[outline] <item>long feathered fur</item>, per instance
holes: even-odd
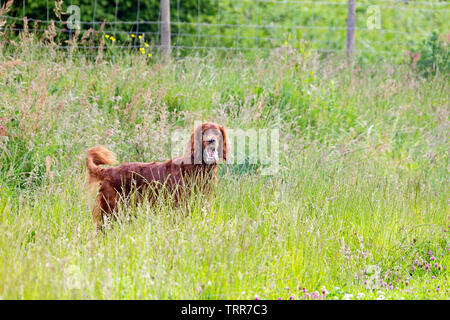
[[[102,146],[95,146],[97,147],[90,148],[87,152],[87,165],[89,176],[89,185],[93,186],[100,182],[104,180],[104,173],[103,175],[104,168],[98,167],[101,165],[112,165],[118,162],[117,161],[115,154],[111,151]]]

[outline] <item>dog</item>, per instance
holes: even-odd
[[[101,231],[105,220],[113,219],[117,209],[119,200],[130,196],[133,191],[138,191],[141,200],[144,194],[152,201],[161,196],[170,195],[176,205],[186,199],[196,189],[211,200],[212,189],[217,185],[218,164],[222,161],[226,162],[231,150],[225,127],[215,123],[207,122],[195,127],[188,142],[185,155],[162,162],[140,163],[124,163],[116,167],[104,168],[100,165],[112,165],[116,163],[116,157],[114,153],[102,146],[91,147],[87,152],[87,168],[91,187],[99,186],[98,192],[92,212],[94,223],[97,231]]]

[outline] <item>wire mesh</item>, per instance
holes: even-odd
[[[348,1],[256,0],[171,0],[171,37],[172,49],[199,50],[216,50],[252,51],[269,50],[280,47],[287,46],[300,50],[306,46],[313,51],[324,52],[337,52],[345,50],[346,16]],[[81,33],[91,30],[92,34],[111,35],[115,41],[106,41],[104,45],[92,41],[88,44],[78,44],[78,49],[93,49],[106,48],[125,49],[141,47],[145,44],[149,46],[149,50],[156,50],[160,47],[161,29],[161,14],[158,0],[104,1],[100,0],[86,1],[67,0],[61,3],[63,10],[60,20],[55,13],[57,1],[41,0],[43,8],[36,10],[38,0],[15,0],[14,5],[15,10],[0,17],[7,20],[6,29],[17,33],[25,29],[24,20],[35,25],[32,29],[36,34],[42,33],[54,23],[58,41],[57,47],[61,49],[70,49],[66,39],[74,37],[75,32],[67,24],[68,16],[64,11],[70,5],[79,5],[81,12],[79,24]],[[442,34],[449,33],[448,24],[450,4],[446,1],[373,0],[369,1],[356,1],[356,52],[386,55],[401,52],[413,42],[435,32]],[[125,13],[123,3],[133,4]],[[5,4],[6,0],[0,0],[0,6]],[[379,24],[374,26],[377,19]]]

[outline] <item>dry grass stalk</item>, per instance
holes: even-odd
[[[80,34],[80,29],[76,29],[75,32],[71,38],[71,39],[65,41],[70,47],[70,54],[73,54],[74,52],[78,47],[78,38]]]
[[[55,50],[57,46],[55,39],[57,35],[57,32],[56,27],[54,21],[51,21],[49,26],[48,27],[44,32],[44,36],[46,43],[47,47],[49,48],[52,56],[56,55],[55,54]]]
[[[104,39],[103,35],[102,37],[104,27],[106,22],[106,18],[102,24],[101,24],[99,32],[95,33],[100,37],[99,41],[99,45],[96,59],[96,63],[101,63],[103,60],[103,52],[105,43]]]
[[[62,19],[61,15],[65,13],[62,12],[62,8],[63,0],[55,0],[55,5],[54,12],[56,16],[57,16],[60,21],[62,20]]]
[[[88,46],[89,44],[89,40],[93,31],[93,30],[94,29],[90,28],[84,32],[82,38],[81,36],[80,44],[84,47]]]
[[[28,21],[27,17],[24,17],[23,22],[23,30],[20,34],[19,36],[21,45],[24,49],[24,47],[28,47],[29,43],[31,43],[33,39],[33,33],[32,35],[29,31]]]
[[[6,28],[4,28],[6,24],[7,20],[7,18],[3,18],[3,16],[7,14],[10,10],[14,0],[10,0],[4,4],[0,9],[0,31],[2,31],[0,34],[1,38],[5,38],[4,37],[6,33]]]

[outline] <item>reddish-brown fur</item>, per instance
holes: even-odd
[[[192,134],[186,150],[186,154],[182,157],[174,158],[164,162],[138,163],[125,163],[115,167],[103,168],[99,165],[115,163],[115,154],[103,147],[99,146],[89,149],[87,153],[87,165],[89,176],[89,183],[100,186],[92,214],[97,230],[101,230],[105,218],[112,218],[117,207],[118,201],[122,198],[126,198],[134,190],[138,191],[141,195],[146,191],[152,201],[158,196],[160,191],[164,189],[165,193],[172,195],[175,203],[190,195],[192,189],[196,186],[201,193],[208,194],[217,181],[217,161],[210,163],[206,163],[202,156],[204,151],[208,148],[218,150],[220,158],[226,161],[230,151],[230,146],[227,140],[225,127],[212,123],[204,123],[196,128]]]

